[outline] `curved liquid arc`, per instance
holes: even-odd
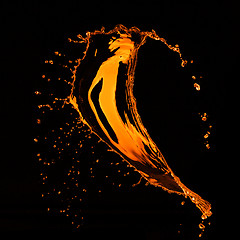
[[[183,60],[178,46],[172,46],[168,44],[165,39],[159,37],[154,30],[151,32],[143,32],[135,27],[128,29],[122,25],[118,25],[112,30],[106,33],[104,27],[100,31],[88,32],[85,38],[78,34],[80,41],[86,43],[86,50],[83,58],[78,60],[73,72],[73,85],[69,101],[79,113],[81,119],[92,131],[96,135],[133,167],[152,185],[159,187],[171,193],[176,193],[190,198],[202,212],[202,219],[212,215],[210,203],[204,200],[198,195],[186,187],[173,172],[167,163],[157,146],[151,138],[143,124],[137,110],[136,104],[136,100],[133,95],[134,74],[137,61],[138,50],[146,41],[147,37],[160,41],[170,49],[178,53],[183,67],[187,61]]]

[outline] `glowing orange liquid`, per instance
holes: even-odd
[[[175,193],[190,197],[191,201],[201,210],[203,219],[211,215],[211,207],[210,203],[204,200],[198,195],[186,187],[174,173],[169,166],[158,148],[149,135],[141,120],[136,107],[136,101],[133,95],[133,90],[134,74],[137,61],[138,50],[145,42],[147,37],[160,41],[165,44],[168,48],[178,53],[181,60],[182,68],[187,62],[182,57],[179,49],[177,45],[175,47],[168,45],[165,39],[159,37],[154,31],[150,32],[142,32],[136,27],[129,29],[121,25],[117,25],[113,30],[106,32],[104,30],[92,32],[88,32],[86,39],[79,35],[80,41],[86,43],[86,51],[84,57],[78,61],[73,72],[73,85],[69,101],[79,113],[81,119],[92,131],[96,135],[133,167],[151,184],[164,189],[171,193]],[[125,104],[121,108],[119,102],[124,99]],[[124,91],[118,89],[119,85],[124,86]]]

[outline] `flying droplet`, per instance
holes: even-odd
[[[181,205],[184,205],[185,203],[185,201],[183,201],[182,200]]]
[[[205,229],[205,225],[202,223],[200,223],[199,226],[200,229]]]
[[[200,85],[196,83],[194,83],[194,86],[197,91],[200,91]]]
[[[208,116],[207,117],[207,113],[203,113],[203,115],[201,115],[202,119],[202,121],[206,121]],[[210,126],[209,127],[210,129]]]
[[[40,95],[42,93],[38,91],[35,91],[35,92],[36,95]]]
[[[205,139],[208,138],[209,134],[205,134],[204,137]]]

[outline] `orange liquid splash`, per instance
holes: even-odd
[[[145,179],[152,185],[159,187],[171,193],[176,193],[190,198],[193,203],[199,208],[202,213],[202,218],[205,219],[211,215],[211,204],[185,186],[173,172],[167,163],[157,146],[151,138],[143,124],[137,110],[136,101],[133,94],[134,76],[137,60],[138,50],[146,41],[148,37],[161,42],[166,45],[169,49],[178,53],[181,62],[181,66],[184,67],[187,61],[183,59],[178,45],[172,46],[167,43],[166,40],[158,36],[154,30],[151,32],[144,32],[135,27],[129,29],[121,25],[117,25],[114,29],[106,32],[103,27],[100,31],[88,32],[85,38],[78,34],[79,41],[68,40],[77,43],[86,43],[86,50],[82,59],[78,59],[76,64],[72,70],[73,76],[73,80],[71,93],[67,100],[78,111],[80,118],[91,130],[95,134],[126,161]]]

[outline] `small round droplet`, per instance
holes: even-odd
[[[38,91],[35,91],[35,92],[36,95],[40,95],[42,93]]]

